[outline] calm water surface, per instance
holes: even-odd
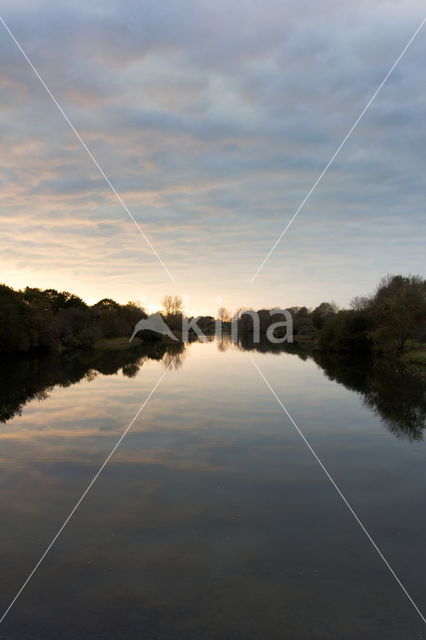
[[[423,437],[426,409],[424,378],[380,364],[293,353],[261,353],[214,342],[190,344],[179,356],[105,470],[1,626],[0,639],[26,639],[267,640],[426,639],[426,628],[249,360],[254,358],[376,541],[419,607],[426,611],[426,513],[425,509],[426,453]],[[148,354],[127,356],[115,353],[80,358],[4,361],[1,368],[0,603],[4,610],[174,355],[154,346]]]

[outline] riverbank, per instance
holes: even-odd
[[[399,362],[403,364],[422,368],[426,374],[426,344],[408,340],[407,345],[402,353],[396,354],[367,352],[372,356],[383,360],[390,361]],[[352,354],[356,359],[360,355],[357,351],[341,351],[334,349],[330,349],[320,345],[315,338],[306,338],[302,336],[294,336],[294,342],[306,346],[310,346],[312,351],[318,352],[332,353],[351,356]]]
[[[102,338],[95,343],[93,350],[98,351],[121,351],[132,350],[143,346],[148,347],[155,345],[175,345],[180,342],[174,341],[167,336],[157,336],[151,339],[144,339],[136,337],[129,342],[129,336],[120,336],[122,337],[110,338]]]
[[[404,352],[399,358],[401,362],[412,365],[421,366],[426,368],[426,345],[409,345],[407,349]]]
[[[109,352],[118,351],[128,351],[144,346],[152,345],[156,343],[164,345],[174,345],[179,344],[166,336],[159,336],[153,339],[149,340],[136,337],[129,343],[128,335],[116,338],[104,338],[97,341],[94,346],[95,351]],[[409,342],[405,351],[399,356],[388,358],[402,363],[407,365],[419,367],[426,369],[426,345],[412,341]],[[302,336],[294,335],[294,342],[305,349],[310,347],[312,351],[330,351],[319,346],[316,340],[306,336]],[[179,343],[181,336],[177,335]],[[354,353],[355,358],[360,354]],[[334,350],[330,352],[339,353]]]
[[[104,338],[97,341],[94,346],[94,349],[100,351],[122,351],[136,348],[145,343],[142,339],[136,337],[129,343],[129,337],[123,336],[124,337],[110,338]]]

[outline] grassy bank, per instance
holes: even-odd
[[[166,336],[155,335],[153,339],[147,338],[141,339],[143,338],[135,337],[129,344],[129,336],[125,336],[114,338],[106,338],[98,340],[94,345],[94,349],[98,351],[120,351],[131,350],[144,345],[146,346],[158,344],[171,344],[176,345],[179,341],[179,336],[177,342]]]
[[[400,356],[400,360],[405,363],[409,364],[420,365],[426,367],[426,344],[415,343],[413,340],[407,347],[403,354]]]
[[[132,349],[136,347],[140,346],[144,343],[141,339],[136,337],[129,343],[129,339],[128,335],[123,337],[113,338],[106,338],[99,340],[95,343],[95,350],[106,351],[122,351]]]

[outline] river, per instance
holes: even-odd
[[[150,640],[378,640],[426,639],[425,624],[337,490],[337,485],[419,609],[426,610],[426,512],[425,508],[426,450],[423,438],[426,410],[424,377],[394,365],[306,352],[236,345],[225,339],[176,348],[153,345],[146,351],[3,361],[1,369],[0,604],[4,612],[162,374],[161,382],[92,487],[0,626],[1,640],[139,639]],[[253,364],[253,359],[294,421],[294,425]]]

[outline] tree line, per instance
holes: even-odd
[[[306,307],[294,307],[287,309],[293,317],[293,332],[297,339],[312,342],[320,348],[342,352],[401,352],[409,340],[426,342],[426,280],[420,276],[389,275],[383,278],[372,295],[355,297],[351,302],[349,309],[339,309],[334,302],[323,302],[312,310]],[[0,353],[27,352],[37,350],[78,350],[93,349],[99,339],[130,336],[136,323],[147,315],[139,304],[132,302],[120,304],[109,298],[105,298],[92,305],[87,304],[75,294],[49,289],[27,288],[17,291],[5,285],[0,285]],[[184,312],[182,299],[177,295],[166,295],[163,299],[163,318],[178,337]],[[216,315],[226,327],[233,319],[237,319],[239,334],[250,334],[253,330],[253,319],[240,308],[234,315],[221,306]],[[257,313],[262,335],[277,320],[267,309],[259,309]],[[198,326],[204,333],[213,333],[215,329],[215,317],[208,315],[197,319]]]
[[[371,351],[389,353],[401,353],[409,340],[421,343],[426,342],[426,280],[420,276],[389,275],[383,278],[372,295],[355,297],[351,302],[350,309],[342,310],[326,318],[318,339],[319,346],[338,351]]]
[[[0,353],[28,352],[38,350],[67,350],[92,349],[100,338],[111,338],[130,335],[136,322],[147,315],[138,304],[132,302],[122,305],[107,297],[92,305],[88,305],[78,296],[68,292],[59,292],[53,289],[26,288],[17,291],[3,284],[0,288]]]
[[[293,319],[293,332],[297,339],[312,341],[320,348],[339,352],[362,352],[401,353],[409,340],[421,343],[426,342],[426,280],[420,276],[388,275],[381,280],[374,293],[369,296],[357,296],[351,301],[349,309],[339,309],[334,302],[323,302],[312,310],[305,307],[295,307],[287,309],[291,314]],[[270,325],[276,321],[270,314],[269,310],[262,309],[257,311],[260,321],[260,330],[264,334]],[[252,321],[249,315],[244,315],[244,310],[239,310],[239,331],[243,333],[252,333]],[[222,317],[230,314],[220,310]]]

